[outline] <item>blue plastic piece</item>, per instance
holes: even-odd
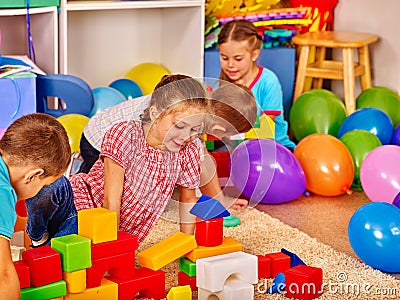
[[[194,205],[190,211],[190,213],[204,220],[207,220],[215,218],[222,218],[228,216],[230,216],[230,214],[222,204],[217,200],[206,195],[202,195],[198,200],[196,204]]]
[[[37,105],[37,112],[41,112],[49,114],[57,118],[66,114],[80,114],[88,117],[94,104],[92,89],[90,87],[83,79],[72,75],[62,74],[48,74],[46,75],[38,75],[36,83]],[[48,107],[47,97],[56,97],[62,100],[65,104],[66,108],[52,109]]]
[[[274,279],[272,283],[269,287],[267,291],[268,294],[279,293],[284,293],[285,289],[285,276],[283,273],[279,272]]]
[[[274,48],[262,49],[258,60],[258,64],[271,70],[276,74],[281,84],[283,93],[284,118],[289,123],[289,115],[292,104],[295,79],[295,65],[296,51],[294,48],[282,47],[272,47]],[[213,78],[219,78],[220,72],[220,62],[219,53],[216,48],[207,48],[204,53],[204,77]]]
[[[306,265],[296,254],[289,251],[283,248],[281,250],[282,254],[283,253],[289,256],[290,256],[291,260],[290,267],[292,268],[296,266],[301,264],[302,265]]]

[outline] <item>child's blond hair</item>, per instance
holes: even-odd
[[[151,97],[149,105],[140,117],[143,122],[150,122],[150,107],[155,107],[159,113],[159,118],[167,114],[177,111],[183,111],[187,109],[195,109],[201,112],[208,113],[212,113],[209,100],[207,97],[206,91],[203,86],[198,80],[186,75],[177,74],[175,75],[165,75],[157,85]]]

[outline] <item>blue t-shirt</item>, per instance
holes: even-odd
[[[260,70],[258,76],[250,86],[250,88],[253,93],[258,105],[258,115],[260,115],[263,110],[277,110],[282,111],[280,115],[276,116],[274,120],[275,124],[275,140],[289,149],[293,151],[296,146],[295,143],[288,138],[288,124],[284,118],[283,99],[282,89],[279,80],[275,74],[267,68],[259,67]]]
[[[9,173],[6,165],[4,161],[0,155],[0,236],[10,239],[14,231],[14,227],[16,220],[16,213],[15,208],[17,200],[16,192],[12,186],[11,186]]]

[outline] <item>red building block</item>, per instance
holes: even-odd
[[[178,271],[178,285],[181,286],[188,285],[190,286],[192,291],[197,291],[198,289],[197,285],[196,284],[196,276],[189,276],[185,273],[182,271]]]
[[[30,273],[29,266],[22,260],[18,260],[20,261],[15,261],[14,264],[19,280],[21,289],[24,288],[30,287],[31,282],[30,281]]]
[[[270,277],[275,278],[276,276],[279,272],[283,273],[288,269],[290,268],[291,260],[290,256],[287,255],[281,252],[276,252],[278,253],[274,253],[266,254],[265,256],[270,258],[271,264],[271,266]]]
[[[135,252],[126,252],[128,253],[119,254],[107,257],[92,260],[92,267],[86,269],[86,288],[92,288],[97,287],[101,285],[101,281],[107,270],[113,277],[124,279],[131,279],[135,277]]]
[[[215,218],[207,220],[204,220],[196,216],[196,223],[195,238],[198,246],[204,246],[211,247],[221,245],[223,241],[223,218]]]
[[[315,267],[308,266],[304,265],[298,265],[285,271],[285,292],[286,292],[285,296],[289,298],[293,298],[305,300],[308,300],[316,298],[322,295],[323,291],[323,274],[322,269]]]
[[[96,244],[91,244],[91,255],[92,259],[96,259],[111,256],[128,252],[135,252],[138,247],[138,240],[136,236],[123,231],[117,231],[117,240]]]
[[[121,279],[111,275],[106,277],[107,279],[112,281],[118,284],[118,300],[132,300],[138,293],[142,297],[146,297],[152,299],[162,299],[166,297],[165,284],[165,272],[161,270],[154,271],[150,269],[146,268],[138,268],[135,273],[135,277],[130,279]]]
[[[215,160],[217,168],[217,174],[219,178],[225,177],[229,177],[230,175],[229,163],[230,161],[230,153],[227,151],[216,152],[214,151],[215,152],[210,152],[210,156],[211,154]]]
[[[62,280],[62,273],[61,258],[60,253],[50,247],[51,246],[46,245],[41,247],[28,250],[22,252],[22,259],[29,267],[30,271],[31,285],[35,287],[41,286]]]
[[[271,258],[267,256],[261,255],[257,255],[258,261],[258,278],[271,278]]]

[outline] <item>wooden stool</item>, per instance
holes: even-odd
[[[292,42],[301,47],[296,80],[294,96],[293,102],[304,92],[305,78],[309,77],[313,78],[313,88],[322,88],[323,79],[344,80],[344,99],[347,112],[348,115],[355,111],[355,78],[360,76],[362,91],[371,87],[371,76],[368,46],[379,38],[373,34],[350,32],[320,31],[318,32],[309,32],[293,37]],[[326,60],[326,48],[342,48],[343,61]],[[310,62],[310,49],[313,45],[316,49],[314,62]],[[356,49],[358,53],[358,62],[354,62],[354,50]]]

